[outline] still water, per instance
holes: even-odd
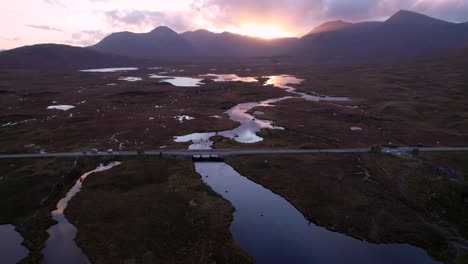
[[[106,165],[100,165],[95,169],[84,174],[78,179],[73,187],[69,191],[64,198],[61,199],[57,204],[57,209],[51,212],[52,218],[58,223],[48,229],[49,237],[42,252],[44,256],[43,263],[48,264],[66,263],[69,264],[88,264],[90,263],[87,257],[77,245],[75,241],[77,230],[66,218],[63,211],[67,208],[69,202],[81,189],[82,183],[90,174],[107,170],[108,170],[121,164],[118,162],[113,162]]]
[[[232,203],[236,209],[233,221],[230,228],[236,243],[254,258],[257,263],[265,264],[276,263],[311,263],[318,264],[322,263],[345,264],[359,263],[400,264],[429,263],[434,264],[438,262],[430,258],[424,250],[407,244],[374,244],[363,241],[335,232],[331,231],[307,221],[297,209],[282,197],[242,176],[226,163],[208,163],[200,162],[195,164],[196,170],[202,177],[204,182],[214,190]]]
[[[25,247],[21,245],[23,239],[19,233],[15,231],[15,227],[9,224],[7,225],[0,225],[0,263],[5,264],[14,264],[18,262],[27,256],[29,252]]]

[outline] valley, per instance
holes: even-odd
[[[243,243],[231,225],[232,238],[228,229],[233,207],[202,182],[222,176],[211,175],[208,179],[204,163],[195,163],[199,175],[186,159],[165,154],[163,158],[139,155],[134,158],[113,156],[112,151],[178,150],[193,144],[191,149],[219,148],[238,149],[320,149],[369,147],[383,145],[460,147],[466,142],[465,123],[458,118],[466,110],[463,102],[457,103],[457,95],[465,92],[454,87],[466,77],[453,71],[450,86],[455,88],[439,87],[425,96],[407,96],[409,91],[424,85],[412,80],[399,79],[399,84],[387,76],[398,76],[405,64],[389,73],[387,69],[363,68],[356,73],[340,68],[323,69],[314,67],[304,68],[297,65],[247,61],[241,65],[228,67],[208,65],[115,69],[62,74],[29,72],[4,73],[0,83],[2,88],[2,153],[80,152],[95,149],[110,153],[102,158],[92,156],[77,158],[81,167],[49,202],[12,216],[4,223],[15,223],[18,228],[33,215],[41,225],[19,228],[31,253],[26,263],[36,261],[53,220],[46,214],[77,177],[102,162],[119,161],[121,169],[91,174],[83,185],[83,190],[72,199],[65,215],[77,229],[77,244],[92,262],[112,263],[119,259],[141,262],[159,260],[186,262],[188,256],[228,263],[248,262],[262,258]],[[228,158],[226,162],[245,176],[284,197],[313,223],[373,243],[407,243],[427,250],[431,256],[447,263],[462,263],[465,255],[454,230],[463,229],[460,214],[450,211],[450,227],[440,224],[434,214],[440,215],[449,206],[447,202],[429,200],[407,179],[428,154],[415,159],[356,153],[352,154],[301,154],[297,156],[243,156]],[[320,179],[327,175],[335,184],[326,183],[328,198],[314,202],[326,206],[338,207],[332,202],[344,188],[340,182],[345,181],[346,188],[358,188],[353,195],[356,200],[333,214],[320,211],[320,207],[310,205],[310,191],[320,196],[322,185],[312,188],[307,179]],[[372,215],[375,204],[406,218],[397,218],[393,224],[383,226],[382,219],[389,219],[377,212],[373,224],[381,228],[367,231],[360,215]],[[362,79],[359,74],[371,75],[382,83],[365,91],[360,89],[346,90],[347,82],[341,84],[332,80],[357,78],[352,86],[359,86]],[[130,215],[154,219],[146,223],[171,221],[172,232],[152,225],[142,229],[137,218],[129,218],[122,227],[123,211],[135,211]],[[420,106],[429,101],[441,102],[430,113],[423,109],[418,113],[432,117],[415,122],[414,113],[405,109],[412,105]],[[438,196],[452,188],[463,191],[465,179],[453,184],[442,179],[439,185],[430,185]],[[442,164],[456,169],[458,177],[466,178],[463,166],[465,152],[443,155],[456,158],[455,163]],[[178,135],[189,134],[206,132],[209,144],[199,144],[197,140],[177,140]],[[132,209],[134,204],[149,204],[148,199],[158,199],[169,207]],[[274,98],[283,98],[242,108],[239,118],[232,117],[237,103],[268,101]],[[443,100],[451,100],[452,117],[433,114],[438,107],[447,107]],[[163,248],[157,240],[150,240],[137,247],[147,232],[168,242]],[[25,161],[3,160],[4,170],[16,173],[16,163]],[[2,182],[24,184],[24,179],[6,175]],[[433,169],[426,169],[433,180],[448,177]],[[298,172],[282,171],[281,165],[295,163]],[[220,131],[236,131],[241,124],[247,124],[245,132],[233,132],[232,137]],[[230,201],[228,185],[225,192],[209,184],[214,190]],[[125,244],[119,242],[131,232],[136,241]],[[179,207],[189,213],[186,220],[172,209]],[[230,241],[231,247],[218,248],[216,241]],[[213,215],[213,205],[226,213]],[[429,263],[429,258],[422,252],[415,254]],[[352,206],[364,206],[372,211],[361,211]],[[44,234],[32,240],[31,231]],[[426,223],[415,230],[413,221]],[[29,162],[36,164],[53,161],[46,159]],[[344,168],[325,165],[328,163],[343,164]],[[302,182],[303,190],[297,188],[293,181]],[[401,195],[394,188],[409,188]],[[383,190],[392,196],[375,196]],[[160,199],[150,194],[162,191]],[[401,198],[413,203],[400,205]],[[334,170],[317,170],[314,166],[329,168]],[[44,186],[42,195],[53,187]],[[431,217],[426,208],[435,208]],[[112,228],[110,219],[119,219]],[[288,255],[302,246],[284,252]],[[191,78],[198,80],[184,87]],[[374,199],[366,204],[362,197]],[[292,88],[303,94],[290,93]],[[18,198],[21,203],[33,201]],[[259,174],[272,176],[264,179]],[[290,180],[286,175],[297,175]],[[153,172],[155,166],[162,172]],[[235,203],[236,210],[243,210]],[[392,106],[383,109],[382,104]],[[193,240],[186,240],[188,234]],[[28,80],[27,88],[23,80]]]
[[[468,23],[447,21],[401,9],[375,21],[351,22],[337,20],[321,23],[303,36],[273,37],[282,30],[260,33],[271,38],[205,30],[175,31],[163,23],[149,22],[153,30],[99,32],[86,30],[70,34],[80,47],[60,44],[38,44],[0,51],[0,263],[144,264],[161,263],[426,263],[463,264],[468,262],[468,68]],[[165,17],[162,13],[133,11],[119,22],[113,21],[126,12],[106,11],[109,30],[151,16]],[[22,23],[24,27],[62,34],[64,30],[48,26]],[[93,43],[80,41],[83,35],[96,35]]]

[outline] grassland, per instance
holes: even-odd
[[[396,242],[412,244],[426,249],[432,256],[447,263],[466,263],[467,259],[466,245],[468,236],[466,222],[468,210],[464,197],[468,184],[467,154],[457,153],[449,156],[445,154],[430,154],[402,159],[390,156],[383,156],[370,154],[360,155],[335,154],[330,155],[270,156],[242,157],[231,157],[226,161],[243,175],[281,195],[287,199],[312,221],[333,230],[373,242],[382,243]],[[457,177],[440,168],[440,164],[452,169]]]
[[[224,112],[239,102],[262,100],[287,95],[284,91],[272,87],[266,88],[258,84],[235,83],[225,84],[212,82],[200,87],[177,87],[148,78],[147,75],[156,71],[142,70],[138,72],[97,74],[85,73],[48,74],[44,73],[0,73],[0,111],[0,125],[29,120],[28,122],[3,127],[0,131],[1,143],[0,152],[33,152],[42,149],[49,151],[77,151],[94,148],[107,149],[133,149],[140,148],[157,149],[164,146],[173,147],[182,147],[173,142],[174,136],[196,132],[225,130],[235,127],[239,124],[228,119]],[[58,110],[46,110],[47,107],[56,104],[64,104],[77,106],[66,112]],[[120,76],[138,76],[146,79],[140,82],[117,81]],[[185,115],[194,117],[194,120],[179,121],[176,117]],[[225,118],[212,118],[214,114]],[[108,86],[111,82],[118,85]]]
[[[91,175],[84,184],[83,190],[72,200],[66,214],[79,231],[77,239],[78,243],[93,263],[241,263],[253,262],[234,242],[228,228],[232,219],[233,207],[225,200],[202,182],[200,176],[196,173],[190,160],[164,158],[160,159],[136,160],[126,161],[121,165],[109,171]]]
[[[50,218],[50,213],[55,207],[57,202],[68,190],[87,167],[83,160],[61,159],[45,159],[43,160],[0,160],[0,167],[1,174],[0,187],[0,224],[14,224],[24,239],[24,244],[30,251],[29,256],[21,262],[24,263],[39,263],[41,256],[41,249],[48,236],[46,230],[55,222]],[[94,162],[88,161],[88,167]]]

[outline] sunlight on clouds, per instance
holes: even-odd
[[[0,49],[10,48],[26,45],[49,42],[64,43],[82,46],[94,44],[104,36],[113,32],[127,30],[138,32],[147,32],[158,26],[165,25],[180,33],[189,30],[205,29],[215,32],[229,31],[235,33],[268,38],[298,36],[305,34],[322,22],[340,19],[352,22],[371,20],[381,20],[390,16],[401,9],[407,9],[454,22],[465,22],[468,18],[468,0],[301,0],[174,0],[18,0],[0,3],[0,24],[9,26],[0,27]]]
[[[273,38],[288,37],[292,37],[295,35],[294,34],[279,26],[268,24],[249,24],[251,23],[243,25],[243,26],[233,32],[245,35],[252,36],[269,39]]]

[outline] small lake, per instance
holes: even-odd
[[[48,106],[47,109],[50,110],[54,109],[57,110],[67,111],[76,107],[72,105],[50,105],[52,106]]]
[[[199,75],[202,77],[207,77],[211,78],[216,82],[249,82],[253,83],[254,82],[258,82],[258,80],[254,77],[241,77],[235,74],[207,74],[203,75]]]
[[[0,225],[0,263],[5,264],[14,264],[18,262],[24,258],[29,254],[29,251],[22,245],[23,239],[19,233],[15,231],[15,227],[9,224],[7,225]]]
[[[187,77],[167,76],[154,74],[150,74],[149,77],[153,79],[159,79],[161,83],[162,82],[166,82],[179,87],[197,87],[203,84],[201,81],[204,79],[198,78]]]
[[[398,264],[429,263],[438,263],[428,256],[424,250],[407,244],[374,244],[363,241],[332,231],[309,222],[295,207],[282,197],[239,174],[231,167],[224,163],[197,162],[195,167],[205,183],[218,193],[231,202],[236,209],[230,229],[237,244],[253,257],[256,263],[266,264],[275,263],[328,263],[339,264],[360,263]],[[284,129],[273,125],[271,121],[257,119],[255,116],[247,113],[256,106],[263,106],[272,107],[272,103],[292,98],[300,98],[311,101],[346,101],[351,99],[344,97],[332,97],[299,93],[290,85],[301,84],[303,80],[288,75],[271,76],[264,85],[272,85],[290,92],[291,96],[271,99],[259,102],[242,103],[235,106],[226,112],[231,120],[239,122],[239,126],[233,130],[205,133],[196,133],[175,138],[175,142],[191,142],[190,149],[212,149],[213,142],[210,138],[217,135],[233,139],[241,143],[253,143],[264,140],[255,133],[263,129]],[[230,75],[224,80],[232,81],[237,79]]]
[[[118,72],[135,71],[139,69],[140,68],[132,67],[124,67],[120,68],[108,68],[90,69],[80,70],[80,72],[97,73],[105,73]]]
[[[218,193],[231,202],[236,209],[233,221],[230,228],[236,243],[254,258],[256,263],[264,264],[277,263],[314,263],[318,264],[323,263],[344,264],[357,263],[401,264],[428,263],[432,264],[439,263],[428,256],[424,250],[407,244],[374,244],[359,240],[346,235],[331,231],[307,221],[297,209],[282,197],[242,176],[231,167],[224,163],[199,162],[195,164],[196,170],[202,177],[203,181]]]
[[[293,98],[303,99],[311,101],[346,101],[351,99],[344,97],[336,97],[312,95],[296,92],[296,88],[289,85],[294,84],[301,84],[304,80],[288,75],[279,75],[275,76],[268,76],[268,80],[264,85],[273,85],[278,88],[283,89],[291,93],[291,96],[270,99],[259,102],[251,102],[238,104],[226,112],[231,120],[241,123],[238,127],[234,129],[225,131],[201,133],[195,133],[187,135],[175,137],[175,142],[191,142],[189,149],[209,149],[213,146],[213,141],[209,139],[214,136],[222,136],[226,138],[232,139],[240,143],[255,143],[264,140],[256,134],[263,129],[283,129],[282,127],[274,126],[272,121],[264,120],[259,119],[252,114],[247,113],[252,109],[259,106],[273,107],[273,103]],[[214,76],[230,82],[236,80],[237,76],[232,74],[226,75],[220,75],[213,74],[204,76]]]
[[[84,174],[76,181],[74,185],[69,191],[64,198],[61,199],[57,204],[57,209],[51,212],[52,217],[57,223],[48,229],[49,237],[42,251],[44,256],[43,261],[44,264],[55,264],[59,263],[76,264],[88,264],[90,263],[87,257],[77,245],[75,241],[77,230],[66,218],[64,214],[64,211],[67,207],[70,200],[81,190],[82,182],[91,174],[108,170],[121,164],[118,162],[113,162],[106,165],[100,165],[95,169]]]
[[[121,81],[125,81],[132,82],[142,81],[143,79],[139,77],[133,77],[129,76],[131,77],[121,77],[117,80]]]

